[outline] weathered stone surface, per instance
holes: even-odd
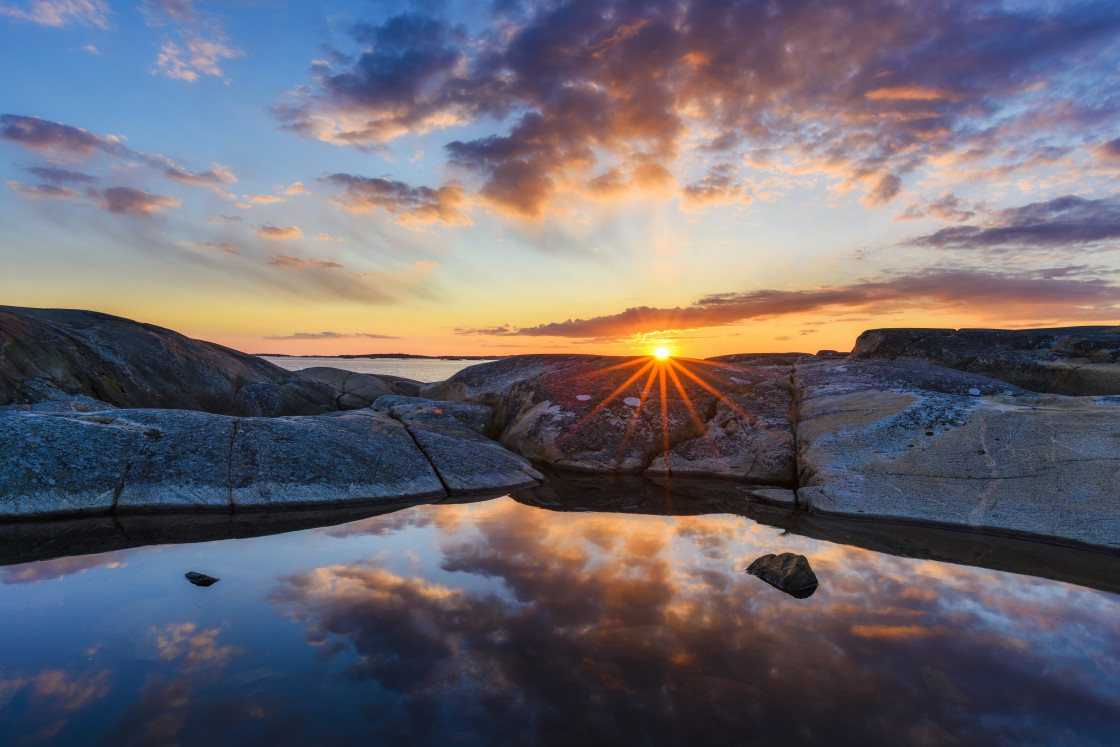
[[[444,497],[446,493],[433,468],[403,426],[392,418],[370,411],[276,418],[237,418],[197,412],[144,409],[83,413],[44,414],[14,410],[0,411],[0,517],[23,517],[83,513],[253,509],[322,506],[382,500],[401,501]]]
[[[224,414],[270,416],[285,414],[317,414],[337,409],[335,389],[297,376],[258,358],[151,325],[89,311],[0,307],[0,405],[67,399],[80,394],[124,408],[192,409]]]
[[[997,378],[1035,392],[1084,396],[1120,393],[1120,327],[1085,326],[1024,330],[973,329],[879,329],[864,331],[857,340],[851,356],[858,359],[877,358],[920,361]]]
[[[403,499],[440,496],[444,490],[431,466],[400,423],[379,413],[363,410],[313,417],[247,418],[239,420],[230,462],[232,501],[234,508],[254,508],[321,505],[382,498]]]
[[[145,449],[150,440],[142,428],[104,425],[57,415],[6,411],[0,414],[0,517],[17,518],[62,514],[105,513],[112,509],[132,457]]]
[[[1116,475],[1120,473],[1120,405],[1112,397],[1078,398],[1033,394],[1000,381],[954,370],[901,361],[847,361],[799,369],[795,376],[800,388],[797,428],[800,472],[799,505],[819,514],[925,521],[998,531],[1039,535],[1120,549],[1120,499]]]
[[[707,368],[703,373],[707,384],[721,395],[714,403],[714,412],[704,420],[702,435],[677,443],[668,453],[655,456],[648,470],[648,474],[699,475],[729,477],[770,484],[794,484],[793,432],[789,418],[791,402],[789,369],[737,368],[720,366]]]
[[[478,493],[491,493],[497,489],[513,489],[536,486],[544,479],[525,458],[509,451],[483,434],[489,429],[492,418],[492,407],[464,402],[442,402],[402,396],[387,396],[379,399],[373,404],[374,409],[402,422],[436,470],[450,495],[466,495]]]
[[[297,372],[302,376],[326,384],[341,393],[338,402],[340,409],[356,409],[369,406],[380,397],[397,395],[402,396],[416,396],[424,384],[404,377],[376,374],[364,374],[331,367],[311,367]]]
[[[464,369],[448,380],[422,388],[422,397],[444,400],[464,400],[494,407],[494,425],[502,444],[521,455],[563,469],[602,472],[636,472],[722,475],[760,482],[789,482],[793,475],[792,431],[788,418],[788,369],[680,359],[663,363],[647,357],[635,358],[576,355],[517,356]]]
[[[778,589],[797,598],[807,598],[815,592],[819,582],[808,561],[804,555],[785,552],[780,554],[768,554],[758,558],[746,569],[747,573],[754,575]]]

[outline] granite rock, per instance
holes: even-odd
[[[795,371],[799,473],[798,506],[819,514],[939,523],[1007,533],[1036,535],[1120,549],[1120,512],[1116,476],[1120,471],[1120,404],[1113,397],[1070,397],[1037,394],[979,375],[908,361],[869,361],[820,364]]]
[[[327,385],[290,373],[259,358],[206,342],[191,339],[170,330],[91,311],[37,309],[0,306],[0,405],[58,401],[83,395],[122,408],[153,408],[198,410],[223,414],[261,416],[318,414],[336,410],[337,391]]]
[[[879,329],[864,331],[857,340],[851,354],[856,359],[882,358],[896,360],[912,360],[961,370],[1003,380],[1034,392],[1083,396],[1120,394],[1120,327],[1085,326],[1024,330],[980,329]]]
[[[401,422],[432,464],[449,494],[453,496],[493,492],[499,489],[514,489],[535,486],[544,481],[543,476],[532,467],[527,459],[508,450],[484,435],[490,427],[493,412],[488,406],[464,402],[442,402],[402,396],[387,396],[377,400],[372,407]]]
[[[424,387],[422,397],[444,400],[465,400],[494,408],[493,426],[502,445],[526,457],[557,468],[594,472],[639,472],[719,475],[766,483],[789,482],[793,475],[792,429],[789,422],[788,367],[764,367],[682,359],[660,362],[652,358],[575,355],[527,355],[469,367],[446,381]]]

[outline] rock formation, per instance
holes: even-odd
[[[493,429],[499,441],[510,450],[552,466],[572,470],[717,475],[765,483],[789,484],[794,480],[793,430],[789,420],[791,367],[780,361],[756,365],[680,359],[664,363],[648,357],[632,358],[580,355],[533,355],[517,356],[464,369],[446,381],[423,387],[421,396],[444,400],[463,400],[493,407]]]
[[[190,339],[173,331],[96,312],[0,307],[0,405],[66,400],[82,395],[123,408],[156,408],[198,410],[220,414],[254,416],[309,415],[337,411],[337,392],[331,387],[289,372],[258,358],[207,342]]]
[[[861,335],[852,354],[741,354],[705,360],[577,355],[528,355],[472,366],[434,385],[323,368],[292,374],[251,356],[101,313],[0,308],[0,518],[162,511],[230,511],[413,502],[518,489],[544,480],[529,462],[592,475],[640,473],[672,489],[696,478],[730,478],[738,500],[827,516],[929,523],[1120,549],[1120,332],[1107,326],[1038,330],[871,330]]]
[[[975,329],[880,329],[865,331],[857,340],[851,356],[856,359],[877,358],[918,361],[980,374],[1005,381],[1035,392],[1081,396],[1120,394],[1120,327],[1087,326],[1024,330]]]

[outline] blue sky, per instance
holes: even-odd
[[[636,353],[662,342],[684,355],[847,347],[864,327],[1117,324],[1118,318],[1120,11],[1114,3],[838,2],[614,2],[376,3],[0,0],[0,217],[3,302],[12,305],[89,308],[141,319],[253,352],[393,352],[499,354],[542,351]]]

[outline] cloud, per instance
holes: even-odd
[[[300,270],[310,268],[325,270],[345,269],[345,265],[331,260],[323,259],[311,259],[297,258],[284,255],[275,255],[267,264],[279,267],[286,267]]]
[[[727,204],[738,202],[746,203],[751,200],[743,185],[735,182],[738,166],[730,163],[719,163],[712,167],[708,175],[698,181],[687,185],[681,190],[685,207],[696,207]]]
[[[927,312],[953,309],[1021,320],[1022,316],[1054,310],[1068,317],[1108,318],[1120,316],[1120,287],[1101,279],[1074,277],[1059,268],[1046,273],[1004,273],[973,270],[934,269],[877,280],[860,281],[849,285],[801,290],[764,290],[710,295],[684,308],[632,307],[616,314],[522,327],[507,325],[489,328],[457,329],[459,335],[559,337],[594,339],[621,339],[653,332],[723,326],[762,318],[833,310],[883,312],[888,309],[919,308]]]
[[[192,0],[143,0],[144,9],[150,12],[162,13],[175,20],[187,23],[193,23],[195,19],[195,9]]]
[[[241,222],[243,219],[239,216],[234,216],[216,215],[207,222],[212,225],[219,225],[232,222]]]
[[[299,238],[303,235],[300,228],[294,226],[284,227],[275,226],[266,224],[255,232],[260,237],[272,240],[285,240]]]
[[[226,45],[224,38],[208,39],[188,32],[179,44],[170,40],[163,43],[152,73],[161,73],[171,78],[192,82],[197,80],[203,75],[224,77],[220,64],[223,60],[234,59],[244,55],[243,51]]]
[[[194,186],[202,186],[220,190],[223,185],[238,182],[237,178],[228,167],[217,164],[213,164],[211,169],[204,172],[194,173],[177,168],[169,168],[165,170],[165,176],[173,181]]]
[[[0,138],[16,143],[31,150],[46,152],[62,152],[84,158],[99,150],[114,156],[126,156],[128,152],[116,137],[100,137],[86,130],[57,122],[51,122],[40,118],[10,114],[0,115]]]
[[[944,221],[959,222],[972,218],[976,213],[976,207],[970,205],[950,192],[946,191],[937,199],[924,203],[913,203],[906,208],[904,212],[898,215],[896,220],[910,220],[928,217],[934,217]]]
[[[282,190],[283,194],[290,196],[305,194],[310,194],[310,192],[302,183],[298,181],[293,183],[286,188]]]
[[[326,233],[319,233],[314,236],[314,238],[319,241],[343,242],[344,239],[337,237],[331,235]]]
[[[101,190],[89,189],[86,194],[98,201],[102,209],[115,214],[133,214],[147,216],[166,209],[178,207],[181,203],[179,199],[167,196],[153,194],[129,187],[112,187]]]
[[[984,250],[1005,247],[1034,248],[1084,246],[1120,239],[1120,195],[1097,199],[1087,199],[1072,194],[1059,198],[995,212],[991,220],[979,225],[967,225],[944,228],[933,233],[908,240],[905,244],[944,249]]]
[[[273,340],[330,340],[360,338],[377,339],[403,339],[397,336],[369,333],[348,333],[350,334],[331,332],[328,331],[315,333],[309,332],[297,332],[290,335],[274,336],[266,336],[262,339]]]
[[[51,166],[33,166],[23,168],[26,172],[30,173],[51,184],[91,184],[97,181],[97,178],[83,173]]]
[[[1120,138],[1099,143],[1093,150],[1093,155],[1099,160],[1111,164],[1120,164]]]
[[[73,200],[80,196],[80,192],[71,188],[48,184],[43,184],[35,186],[27,185],[13,181],[6,181],[7,186],[24,198],[33,199],[48,199]]]
[[[101,0],[30,0],[26,9],[0,4],[0,15],[45,26],[60,27],[75,24],[105,28],[109,27],[107,16],[110,10],[107,4]]]
[[[1058,134],[1075,140],[1091,133],[1084,123],[1116,121],[1117,99],[1105,95],[1068,104],[1067,73],[1106,78],[1114,71],[1111,56],[1095,53],[1111,43],[1120,27],[1120,8],[1102,0],[1064,5],[880,0],[841,4],[820,0],[772,5],[705,0],[589,3],[572,1],[531,4],[512,20],[504,16],[473,37],[461,26],[413,12],[354,27],[350,51],[340,49],[312,65],[311,82],[273,105],[283,127],[337,145],[372,149],[400,136],[471,125],[473,135],[446,143],[448,163],[479,182],[478,197],[509,213],[539,219],[573,194],[599,187],[638,189],[644,182],[594,177],[642,160],[661,164],[675,180],[694,185],[692,199],[729,198],[718,186],[679,177],[683,154],[721,154],[725,163],[742,151],[766,154],[777,175],[821,174],[841,189],[860,189],[869,210],[898,198],[908,174],[940,157],[980,149],[1013,168],[1022,151]]]
[[[239,251],[239,247],[236,243],[230,242],[176,242],[181,245],[188,246],[210,250],[220,251],[229,254],[237,254]]]
[[[416,222],[425,224],[440,223],[447,225],[471,225],[471,220],[458,209],[464,202],[463,190],[456,186],[446,186],[435,189],[427,187],[414,187],[405,183],[384,178],[369,178],[336,172],[323,181],[345,187],[345,191],[334,200],[351,212],[363,212],[380,209],[395,215],[403,223]]]
[[[95,45],[91,44],[88,44],[82,47],[82,49],[87,52],[96,56],[101,56],[101,52],[97,49]]]
[[[284,202],[283,198],[265,194],[252,194],[248,195],[243,195],[243,198],[252,204],[271,204]]]

